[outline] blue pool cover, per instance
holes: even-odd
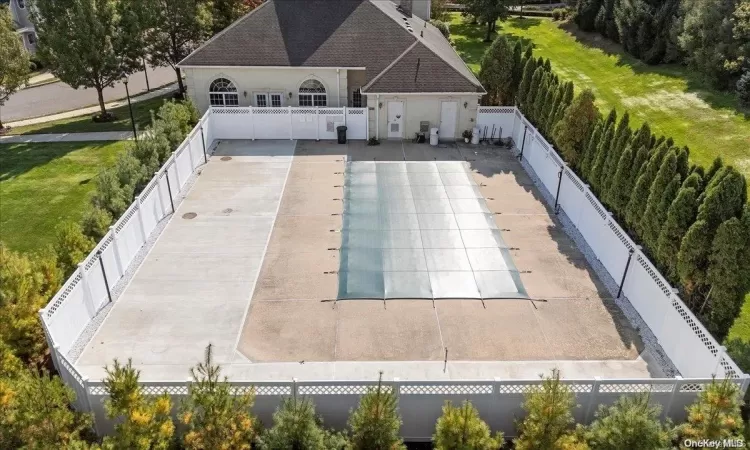
[[[338,299],[507,299],[528,298],[507,246],[465,162],[348,162],[345,175],[343,219]]]

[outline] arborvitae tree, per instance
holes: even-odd
[[[594,192],[598,194],[600,193],[600,183],[604,168],[605,163],[610,146],[614,136],[614,125],[610,125],[605,130],[602,138],[597,147],[596,153],[592,165],[590,172],[589,181]]]
[[[651,153],[649,149],[645,146],[641,146],[634,154],[632,164],[632,168],[628,174],[629,179],[627,183],[630,188],[628,195],[628,199],[623,206],[623,213],[624,215],[633,188],[634,188],[640,174],[644,171],[650,155]]]
[[[688,417],[687,422],[678,427],[679,439],[682,445],[688,439],[696,441],[703,439],[718,441],[725,439],[735,439],[742,438],[742,430],[743,422],[741,417],[738,390],[737,386],[730,378],[719,381],[715,380],[699,393],[697,401],[688,407]]]
[[[12,376],[0,376],[0,449],[62,449],[85,448],[85,442],[81,436],[86,433],[90,433],[92,421],[91,416],[73,411],[69,405],[76,399],[73,390],[66,386],[60,377],[52,377],[46,372],[39,373],[34,370],[23,369]]]
[[[615,109],[611,109],[607,116],[605,120],[605,127],[608,127],[614,125],[617,121],[617,113]]]
[[[347,442],[341,435],[324,430],[320,420],[316,417],[314,403],[308,398],[299,398],[295,396],[284,398],[274,414],[272,427],[265,430],[257,441],[258,448],[262,450],[285,450],[289,449],[302,450],[337,450],[346,448]]]
[[[550,89],[550,77],[548,73],[544,73],[540,82],[538,91],[535,97],[533,105],[532,119],[538,129],[543,132],[543,124],[542,117],[544,110],[545,102]]]
[[[538,118],[543,134],[547,136],[551,133],[551,129],[548,124],[548,120],[549,116],[550,108],[554,102],[554,97],[557,95],[558,89],[557,90],[558,85],[552,78],[547,87],[547,92],[544,100],[541,106]]]
[[[184,448],[188,450],[217,449],[250,449],[256,435],[256,422],[251,412],[254,401],[254,393],[250,391],[234,396],[226,376],[222,380],[220,366],[213,363],[212,356],[212,345],[208,344],[205,354],[205,360],[190,370],[193,379],[187,398],[181,405],[180,421],[187,427],[183,439]]]
[[[516,95],[516,104],[524,111],[526,111],[525,107],[525,103],[531,85],[532,79],[536,69],[536,63],[535,58],[531,57],[527,59],[524,65],[521,82]]]
[[[663,425],[660,420],[661,405],[649,405],[649,394],[642,393],[633,396],[623,395],[611,406],[600,405],[596,414],[596,418],[585,433],[589,447],[593,450],[617,450],[628,449],[651,450],[661,450],[670,447],[674,436],[670,421]]]
[[[640,128],[634,133],[632,138],[630,144],[635,150],[643,146],[650,148],[652,136],[651,131],[649,126],[647,122],[644,122]]]
[[[549,58],[548,58],[544,61],[544,65],[543,66],[548,73],[551,73],[552,71],[551,62]]]
[[[557,108],[556,115],[553,121],[556,125],[563,117],[568,107],[572,104],[574,96],[574,86],[572,82],[566,82],[565,85],[564,95],[563,93],[562,99]]]
[[[564,87],[558,83],[554,83],[550,88],[549,92],[550,94],[550,99],[545,101],[546,110],[542,119],[544,123],[545,130],[545,134],[549,136],[554,128],[555,123],[551,123],[554,119],[556,109],[562,99],[564,92]]]
[[[605,201],[620,220],[624,217],[626,207],[632,193],[631,174],[635,169],[633,165],[634,154],[632,149],[629,145],[622,154],[615,173],[609,190],[606,194]]]
[[[124,449],[145,450],[165,450],[172,447],[175,428],[170,415],[172,406],[169,394],[165,393],[156,397],[148,397],[144,395],[139,384],[139,371],[133,368],[130,359],[124,367],[115,359],[112,369],[105,367],[107,376],[104,382],[109,397],[105,402],[105,408],[110,419],[116,420],[115,433],[105,437],[102,448],[114,450]]]
[[[671,204],[657,242],[656,259],[660,264],[662,268],[662,272],[673,282],[677,281],[677,258],[682,240],[689,228],[695,220],[697,212],[697,199],[698,195],[695,189],[691,186],[686,186],[684,182],[683,185],[674,201]]]
[[[602,4],[602,0],[579,0],[577,4],[576,14],[574,20],[581,29],[585,31],[591,31],[595,29],[595,21]]]
[[[561,444],[564,438],[569,435],[571,427],[574,421],[572,411],[575,405],[575,398],[569,387],[561,382],[559,371],[554,369],[551,376],[545,378],[541,385],[531,389],[524,396],[523,408],[527,414],[519,426],[519,437],[514,442],[516,450],[530,450],[545,449],[554,450],[563,448]]]
[[[497,450],[504,445],[503,433],[499,432],[492,436],[489,426],[481,419],[477,410],[469,401],[464,401],[460,407],[455,407],[448,400],[443,407],[442,416],[438,419],[433,440],[434,450]]]
[[[599,120],[589,140],[580,165],[580,173],[583,179],[588,179],[594,160],[596,157],[596,150],[602,137],[605,122]]]
[[[699,295],[706,285],[706,276],[708,260],[708,256],[710,252],[714,230],[709,225],[705,220],[697,220],[690,227],[681,242],[677,260],[677,271],[681,285],[685,288],[685,294],[684,299],[692,309],[695,309],[696,303],[699,299]]]
[[[739,313],[744,301],[744,296],[750,287],[750,207],[746,206],[746,216],[744,221],[734,217],[724,222],[718,227],[713,243],[708,266],[707,281],[711,287],[708,300],[710,307],[706,325],[713,335],[719,339],[723,340]]]
[[[534,121],[533,115],[536,98],[539,94],[540,89],[544,73],[545,73],[543,67],[537,67],[535,71],[525,100],[523,104],[524,108],[524,114],[529,120]]]
[[[650,189],[645,211],[640,223],[635,225],[644,244],[653,255],[657,246],[658,237],[669,205],[674,197],[667,204],[667,208],[661,211],[662,199],[667,195],[667,188],[675,183],[675,175],[677,175],[676,185],[674,188],[674,196],[679,188],[681,181],[676,173],[676,167],[677,159],[674,152],[670,152],[664,159],[658,172]]]
[[[601,197],[605,199],[608,197],[608,191],[617,169],[617,165],[627,143],[631,139],[632,133],[629,124],[629,114],[627,110],[618,124],[612,143],[609,150],[601,176],[600,183]]]
[[[525,61],[523,55],[523,47],[521,41],[517,40],[513,47],[513,67],[511,87],[511,97],[508,104],[515,104],[516,95],[522,80]]]
[[[590,136],[595,125],[600,119],[598,110],[594,104],[595,98],[592,90],[586,89],[579,95],[567,109],[564,118],[556,124],[553,133],[555,141],[563,156],[570,165],[574,167],[578,167],[580,157],[583,152],[586,143],[586,139]]]
[[[698,171],[694,171],[685,179],[682,186],[683,188],[692,187],[695,191],[698,196],[703,188],[703,180],[702,176]]]
[[[513,95],[514,87],[513,83],[514,61],[513,51],[507,39],[504,35],[498,35],[490,46],[485,52],[481,62],[479,77],[485,87],[490,104],[509,105],[513,104]]]
[[[712,228],[716,228],[722,222],[732,217],[739,217],[742,211],[743,206],[746,202],[747,188],[744,177],[732,167],[727,167],[724,176],[717,182],[715,182],[719,174],[713,178],[707,188],[698,212],[698,220],[705,220]]]
[[[646,209],[649,195],[652,184],[666,154],[671,151],[665,143],[654,151],[649,160],[645,165],[643,172],[637,180],[625,213],[626,223],[630,230],[636,232],[640,237],[639,225]]]
[[[705,183],[707,186],[711,181],[712,179],[723,166],[723,162],[722,157],[718,156],[713,160],[712,164],[707,171],[704,177]]]
[[[684,147],[677,151],[677,171],[684,179],[688,176],[689,168],[689,151],[688,147]]]
[[[400,437],[401,418],[398,412],[398,401],[394,390],[386,388],[382,385],[382,371],[381,371],[377,387],[369,390],[360,400],[359,407],[349,416],[349,426],[351,430],[351,445],[353,450],[387,450],[406,449]]]

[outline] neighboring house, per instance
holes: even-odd
[[[485,92],[480,83],[442,34],[425,20],[429,20],[430,0],[270,0],[208,41],[179,64],[185,74],[188,93],[202,112],[210,106],[300,107],[369,107],[369,135],[381,138],[413,138],[423,121],[429,122],[429,127],[438,127],[442,139],[459,138],[462,131],[474,127],[479,99]]]
[[[36,52],[37,38],[35,28],[30,19],[29,4],[28,0],[0,0],[0,5],[5,5],[9,6],[11,15],[15,29],[24,45],[25,48],[31,53]]]

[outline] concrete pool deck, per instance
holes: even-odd
[[[214,344],[214,356],[225,374],[236,380],[312,379],[370,379],[381,369],[402,379],[453,379],[532,378],[557,366],[566,378],[626,378],[662,376],[638,337],[574,244],[561,229],[519,163],[507,150],[386,142],[376,148],[359,141],[340,146],[330,142],[290,141],[223,141],[139,269],[77,361],[77,369],[92,379],[102,378],[104,365],[131,357],[145,380],[186,380],[189,368],[201,360],[207,343]],[[343,174],[346,160],[391,161],[467,161],[507,243],[532,300],[440,300],[336,301],[341,222]],[[194,219],[182,218],[189,211],[198,214]],[[446,347],[449,363],[444,365]]]

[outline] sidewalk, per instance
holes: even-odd
[[[132,131],[119,131],[115,132],[74,133],[56,134],[41,134],[19,135],[0,136],[0,144],[29,143],[53,143],[57,142],[108,141],[133,140],[133,136]]]
[[[55,121],[57,120],[71,118],[98,112],[100,109],[99,105],[94,105],[89,107],[74,110],[56,114],[6,123],[4,125],[10,127],[19,127]],[[131,97],[131,103],[136,103],[166,94],[170,92],[176,91],[177,87],[176,83],[173,83],[145,94],[135,97]],[[127,99],[123,99],[104,104],[107,109],[119,107],[127,104]]]

